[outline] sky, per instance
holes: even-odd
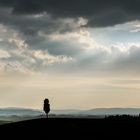
[[[0,0],[0,107],[18,107],[42,109],[42,106],[44,98],[49,98],[52,109],[91,109],[95,108],[128,107],[140,107],[140,24],[140,0],[105,0],[107,1],[99,0],[43,0]]]

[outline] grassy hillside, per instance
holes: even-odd
[[[104,119],[78,119],[54,118],[50,118],[48,119],[37,119],[19,122],[9,124],[1,125],[0,127],[0,131],[2,135],[5,132],[10,135],[6,135],[12,137],[18,137],[17,133],[18,134],[23,137],[30,137],[28,136],[34,137],[47,138],[45,139],[55,138],[56,136],[60,139],[64,138],[65,139],[70,138],[72,139],[76,137],[81,138],[86,138],[84,139],[91,138],[98,138],[111,139],[116,138],[118,139],[123,138],[130,137],[134,139],[135,137],[139,136],[140,120],[138,119],[111,119],[112,118]]]

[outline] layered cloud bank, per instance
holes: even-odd
[[[17,71],[27,73],[45,72],[50,71],[63,71],[82,71],[82,70],[98,72],[109,72],[118,70],[126,72],[139,71],[139,58],[140,46],[139,42],[133,42],[128,40],[127,43],[121,42],[116,42],[108,44],[102,43],[93,37],[94,29],[112,27],[112,32],[122,30],[126,26],[125,32],[138,33],[139,29],[139,1],[135,0],[129,2],[125,0],[115,2],[110,0],[104,1],[95,0],[69,1],[43,0],[39,1],[31,0],[16,0],[10,1],[0,1],[0,6],[0,71]],[[101,40],[105,40],[104,39],[101,35]],[[122,24],[122,26],[117,26],[118,24]],[[71,66],[74,69],[70,70]]]

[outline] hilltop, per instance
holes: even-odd
[[[18,137],[18,135],[22,136],[23,137],[29,137],[29,136],[37,138],[37,137],[44,138],[54,138],[57,136],[58,139],[63,138],[67,139],[68,138],[72,138],[76,137],[81,138],[86,138],[90,137],[95,138],[113,139],[113,137],[117,138],[124,137],[131,137],[133,138],[139,136],[140,119],[130,118],[131,119],[127,118],[119,119],[121,118],[115,119],[109,119],[111,118],[103,119],[88,119],[64,118],[50,118],[48,119],[37,119],[13,123],[2,125],[0,127],[0,131],[3,136],[4,131],[5,132],[10,135],[5,136],[15,137],[13,138]]]

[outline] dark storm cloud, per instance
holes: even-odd
[[[111,26],[117,24],[123,23],[129,21],[140,19],[140,10],[139,5],[140,7],[140,1],[138,0],[116,0],[118,1],[110,0],[66,0],[38,0],[12,0],[14,1],[8,0],[1,0],[0,3],[1,6],[9,7],[13,8],[13,14],[31,14],[40,13],[45,11],[54,16],[60,18],[72,17],[73,18],[82,16],[86,18],[90,21],[89,22],[88,26],[99,27]]]

